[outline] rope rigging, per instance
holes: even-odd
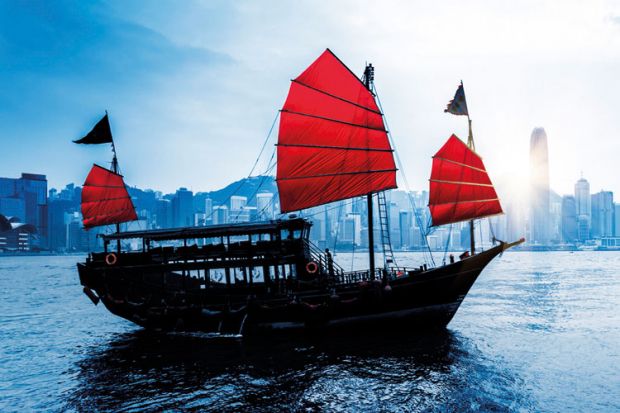
[[[271,137],[272,133],[280,114],[278,110],[274,119],[267,135],[264,141],[260,151],[247,177],[241,180],[239,184],[227,197],[222,204],[227,204],[233,196],[237,194],[240,189],[242,188],[245,183],[245,179],[249,179],[252,175],[266,147],[268,142]],[[205,217],[205,221],[206,220],[212,217],[216,210],[212,210],[210,214]],[[269,164],[275,155],[275,149],[269,162]],[[266,172],[273,168],[273,166],[269,167]],[[263,184],[259,184],[259,188]]]
[[[418,213],[406,176],[404,173],[403,163],[401,161],[393,138],[391,132],[387,133],[398,167],[399,171],[403,180],[406,192],[417,223],[419,227],[423,242],[426,248],[423,256],[426,264],[432,264],[433,267],[436,266],[427,238],[427,234],[425,228],[430,228],[430,226],[423,227],[422,220]],[[383,115],[385,126],[388,131],[392,131],[388,124],[382,105],[382,104],[377,90],[373,83],[373,92],[377,98],[377,102],[380,110],[385,115]]]

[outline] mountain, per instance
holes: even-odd
[[[213,201],[213,205],[229,204],[230,197],[234,195],[240,196],[244,196],[248,198],[248,205],[256,205],[256,194],[263,192],[270,192],[276,194],[278,193],[276,182],[273,176],[255,176],[257,177],[244,178],[232,183],[221,189],[209,192],[200,192],[195,194],[194,199],[194,204],[197,210],[204,210],[205,200],[209,196]]]

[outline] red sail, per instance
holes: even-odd
[[[82,190],[82,202],[81,206],[84,227],[88,229],[96,226],[100,226],[130,221],[137,220],[137,216],[133,204],[125,186],[122,176],[98,165],[94,165],[87,177]]]
[[[328,48],[324,53],[297,78],[292,81],[288,96],[281,113],[278,146],[277,181],[282,212],[294,211],[396,187],[395,166],[392,151],[380,111],[373,95],[365,86]]]
[[[463,221],[502,213],[502,209],[496,192],[487,173],[481,158],[456,136],[452,135],[445,145],[434,155],[430,183],[429,206],[434,226]]]

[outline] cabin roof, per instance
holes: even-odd
[[[252,223],[243,223],[227,224],[198,227],[182,227],[178,228],[123,232],[110,234],[100,235],[105,241],[123,239],[140,238],[159,241],[164,240],[186,239],[207,238],[225,236],[246,235],[253,234],[274,232],[283,229],[296,230],[311,226],[310,222],[302,218],[295,218],[287,220],[276,220]]]

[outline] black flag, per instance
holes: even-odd
[[[464,115],[468,116],[468,110],[464,91],[463,84],[462,81],[457,90],[453,99],[448,103],[447,107],[443,112],[450,113],[456,115]]]
[[[87,135],[78,140],[74,140],[73,142],[79,144],[96,144],[113,143],[111,131],[108,119],[107,113],[93,128]]]

